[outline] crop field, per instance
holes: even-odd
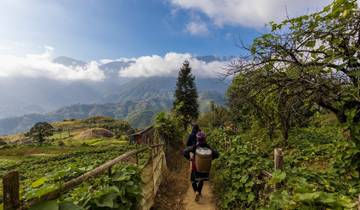
[[[136,145],[129,145],[127,137],[124,135],[109,137],[95,136],[77,137],[84,133],[94,128],[86,128],[84,123],[83,128],[57,132],[47,138],[44,144],[40,145],[36,142],[28,143],[21,143],[26,137],[20,134],[6,137],[8,144],[0,148],[0,178],[10,171],[15,170],[19,172],[20,178],[20,199],[27,200],[37,198],[43,195],[61,188],[62,184],[87,172],[106,162],[115,158],[128,151],[136,149]],[[110,178],[107,173],[88,180],[84,182],[79,186],[62,195],[62,197],[52,202],[41,202],[40,204],[46,209],[52,209],[52,206],[61,204],[63,209],[81,209],[96,205],[110,205],[109,203],[105,204],[98,200],[94,203],[96,199],[103,196],[114,195],[114,190],[117,192],[130,190],[126,193],[124,201],[129,203],[123,204],[125,209],[131,209],[140,193],[140,184],[138,167],[145,163],[148,157],[148,153],[143,153],[139,155],[139,164],[135,166],[135,157],[131,158],[125,163],[116,164],[112,169],[113,174]],[[0,184],[0,209],[2,210],[3,195],[2,181]],[[54,123],[58,126],[61,125],[62,127],[72,125],[68,123]],[[16,137],[17,144],[13,143]]]
[[[50,145],[40,147],[34,146],[15,146],[11,148],[2,149],[0,159],[0,178],[9,171],[16,170],[20,173],[20,198],[26,200],[36,198],[60,188],[60,184],[79,176],[110,160],[115,158],[128,151],[136,148],[136,146],[128,145],[123,142],[114,145],[113,140],[104,145],[96,146],[62,147]],[[140,192],[138,172],[137,165],[126,163],[121,163],[112,168],[114,174],[111,178],[106,175],[94,178],[85,182],[77,188],[63,195],[63,199],[72,201],[71,203],[67,202],[66,205],[73,205],[73,202],[81,206],[94,205],[96,204],[90,204],[88,198],[94,198],[94,193],[102,191],[105,196],[109,190],[114,190],[114,177],[119,177],[123,180],[119,186],[127,190],[127,186],[130,182],[133,193],[129,193],[125,196],[138,196]],[[144,164],[148,157],[147,153],[139,155],[140,165]],[[0,203],[2,203],[2,182],[0,185]],[[47,205],[46,201],[40,205]],[[130,163],[136,161],[129,159]],[[91,192],[87,190],[91,187]]]

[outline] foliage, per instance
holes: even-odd
[[[185,130],[192,121],[197,119],[199,115],[198,95],[195,83],[195,77],[191,73],[191,68],[189,62],[185,61],[179,72],[176,85],[176,90],[175,90],[173,110],[177,115],[182,116],[182,122]]]
[[[105,175],[98,178],[94,178],[85,182],[79,187],[78,187],[66,194],[56,201],[41,202],[29,209],[32,210],[37,210],[41,209],[52,210],[62,209],[65,210],[81,210],[85,209],[94,210],[106,209],[127,210],[133,210],[137,209],[138,200],[141,196],[141,187],[140,189],[141,180],[139,170],[136,166],[128,165],[124,165],[114,168],[114,174],[110,177]],[[35,189],[43,185],[42,191],[36,191],[35,196],[39,196],[41,192],[42,194],[56,189],[56,185],[45,185],[49,178],[44,177],[34,182],[30,185]]]
[[[227,108],[217,105],[213,102],[211,102],[210,105],[210,110],[200,115],[200,117],[197,122],[198,123],[200,127],[205,127],[214,128],[230,126],[231,122],[231,116]]]
[[[297,93],[303,89],[298,89],[288,86],[283,86],[283,83],[274,83],[274,79],[278,78],[281,75],[292,75],[292,68],[289,68],[278,74],[274,73],[270,76],[266,69],[260,68],[253,71],[239,73],[233,81],[228,91],[230,109],[230,113],[234,113],[234,121],[243,120],[246,124],[242,123],[241,126],[245,129],[251,127],[253,123],[257,123],[267,128],[269,137],[272,138],[277,128],[281,130],[285,145],[288,143],[288,135],[290,128],[300,126],[305,126],[314,112],[314,105],[308,102],[308,100],[300,94]]]
[[[88,171],[105,162],[118,156],[122,153],[135,148],[134,146],[127,146],[115,146],[89,147],[79,148],[80,150],[68,154],[51,157],[32,159],[15,162],[6,165],[2,164],[0,170],[0,176],[9,170],[16,169],[21,175],[21,186],[20,190],[21,198],[26,200],[39,197],[47,193],[61,188],[62,184]],[[88,180],[78,187],[65,194],[57,201],[41,202],[31,209],[115,209],[136,209],[138,201],[141,195],[140,185],[141,187],[140,170],[137,166],[125,164],[119,164],[112,168],[113,176],[104,175]],[[148,154],[139,154],[140,165],[144,164],[148,158]]]
[[[47,137],[53,135],[54,130],[53,126],[46,122],[38,122],[33,126],[27,134],[27,136],[31,137],[41,145],[45,141],[45,137]]]
[[[0,164],[0,176],[4,175],[6,171],[17,170],[21,175],[21,190],[23,197],[28,199],[38,192],[46,191],[48,189],[44,189],[40,186],[35,189],[30,187],[32,183],[42,179],[45,174],[46,180],[46,184],[50,185],[55,183],[67,181],[72,178],[77,176],[82,173],[93,168],[98,165],[103,163],[108,160],[116,157],[130,149],[134,149],[133,146],[124,145],[122,146],[113,146],[91,147],[87,147],[77,148],[76,151],[71,151],[66,154],[64,154],[53,156],[33,157],[29,157],[16,161],[12,161],[7,164]],[[62,153],[66,153],[66,149],[62,149]],[[48,147],[43,149],[51,150],[52,149]],[[22,156],[23,151],[17,155]],[[13,151],[11,155],[16,155]]]
[[[160,137],[161,139],[165,141],[166,144],[171,146],[173,148],[178,148],[181,144],[182,137],[183,131],[179,128],[181,127],[179,121],[172,115],[168,113],[163,112],[159,112],[155,118],[155,123],[154,125],[157,133]]]
[[[69,201],[85,209],[108,209],[129,210],[133,210],[137,209],[137,205],[138,201],[141,196],[141,189],[140,187],[141,183],[140,172],[138,168],[134,166],[130,165],[127,165],[116,168],[114,174],[110,177],[104,176],[94,179],[82,184],[82,185],[64,196],[64,201]]]
[[[351,209],[355,208],[357,196],[360,192],[360,175],[355,166],[360,162],[353,162],[353,157],[360,154],[359,150],[354,143],[344,140],[342,128],[331,125],[319,127],[298,128],[290,132],[289,141],[292,146],[284,149],[284,170],[272,171],[272,149],[277,143],[278,139],[271,143],[263,129],[259,129],[236,135],[232,135],[222,130],[213,130],[208,139],[210,143],[220,150],[221,154],[219,159],[214,162],[213,180],[219,199],[219,205],[221,209],[326,209]],[[272,178],[268,178],[262,173],[263,169],[272,173]],[[273,188],[278,182],[281,186],[279,190],[273,192]]]
[[[249,52],[251,60],[241,60],[233,66],[229,73],[255,72],[260,69],[264,70],[269,83],[283,88],[275,89],[271,92],[278,94],[284,89],[290,90],[298,97],[320,106],[336,114],[340,122],[350,129],[352,138],[360,146],[360,137],[359,126],[360,122],[359,79],[360,60],[358,58],[360,46],[360,13],[356,0],[334,0],[332,4],[325,7],[322,11],[286,20],[280,23],[270,23],[272,32],[258,37],[250,47],[244,46]]]

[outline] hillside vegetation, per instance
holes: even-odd
[[[6,136],[1,138],[6,144],[0,146],[0,177],[12,170],[17,170],[20,174],[20,185],[21,199],[29,199],[36,198],[47,193],[58,189],[60,184],[72,179],[130,150],[135,149],[135,146],[129,144],[128,134],[134,132],[128,123],[124,121],[115,120],[111,118],[98,116],[81,120],[69,120],[51,123],[55,130],[52,136],[47,137],[44,143],[40,147],[37,142],[23,135]],[[43,208],[44,209],[52,209],[59,205],[66,209],[98,208],[111,204],[105,203],[106,196],[113,196],[115,191],[122,191],[127,192],[122,195],[123,202],[116,204],[124,209],[134,209],[140,194],[139,168],[131,164],[119,164],[113,168],[114,175],[110,178],[106,176],[101,176],[92,179],[86,182],[79,187],[63,195],[60,204],[55,201],[45,202],[38,204],[41,206],[34,206],[33,209]],[[148,154],[139,155],[140,165],[145,163]],[[2,209],[2,187],[0,183],[0,209]]]
[[[228,73],[235,76],[227,93],[229,107],[212,106],[211,111],[201,116],[199,122],[209,133],[209,143],[220,151],[220,158],[213,163],[213,182],[220,209],[358,209],[360,189],[360,102],[359,98],[360,42],[360,12],[356,0],[335,0],[321,11],[316,13],[285,20],[280,23],[269,23],[272,31],[257,38],[251,46],[243,46],[249,53],[246,61],[240,60],[231,67]],[[285,164],[274,169],[274,148],[282,148]]]
[[[284,149],[284,166],[282,170],[274,171],[273,155],[273,149],[281,145],[281,134],[270,141],[265,129],[256,127],[238,134],[226,129],[215,129],[211,133],[207,141],[221,152],[221,158],[215,161],[213,168],[213,181],[219,201],[218,205],[222,209],[341,209],[355,209],[357,205],[357,199],[360,192],[360,180],[359,171],[354,165],[352,158],[360,153],[355,144],[344,137],[342,128],[336,124],[312,125],[305,128],[296,128],[291,131],[289,137],[289,146]],[[272,177],[265,176],[262,171],[268,171],[272,173]],[[274,192],[274,187],[278,183],[281,187]],[[325,116],[322,120],[329,118]]]

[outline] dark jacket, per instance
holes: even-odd
[[[188,147],[196,145],[197,141],[196,135],[197,133],[198,132],[193,130],[191,134],[189,135],[186,146]]]

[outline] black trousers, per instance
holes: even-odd
[[[199,173],[192,171],[191,174],[191,179],[192,185],[194,192],[199,192],[197,193],[201,194],[203,186],[203,182],[206,180],[208,180],[208,173]]]

